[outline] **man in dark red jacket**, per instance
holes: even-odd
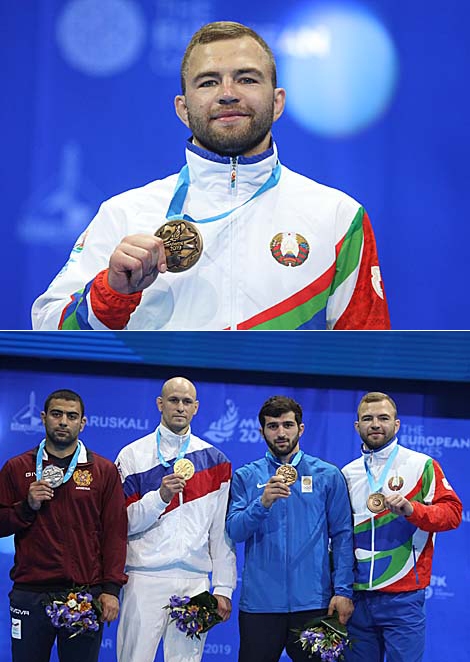
[[[48,662],[56,636],[59,660],[70,662],[97,662],[99,654],[103,623],[115,620],[119,612],[119,590],[126,581],[124,572],[127,534],[127,518],[123,491],[118,473],[113,463],[87,449],[78,436],[86,424],[83,401],[79,395],[69,390],[58,390],[48,396],[41,416],[47,435],[38,447],[8,460],[0,472],[0,537],[15,534],[15,560],[10,575],[14,583],[10,596],[12,661],[17,662]],[[80,588],[98,601],[102,611],[99,629],[88,628],[78,636],[70,637],[74,630],[55,627],[53,620],[46,612],[45,605],[53,600],[65,601],[73,588]]]

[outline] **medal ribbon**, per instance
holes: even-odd
[[[62,483],[65,483],[69,480],[76,468],[81,448],[81,444],[80,440],[79,440],[74,454],[66,472],[63,479]],[[43,471],[43,458],[46,441],[45,438],[40,444],[38,448],[37,456],[36,461],[36,477],[38,481],[41,480]]]
[[[157,455],[160,462],[163,466],[167,468],[171,466],[170,463],[165,460],[162,455],[160,445],[160,441],[161,437],[159,428],[157,428],[156,439],[157,451]],[[180,460],[179,459],[183,458],[188,448],[190,441],[190,432],[188,435],[180,449],[174,461]]]
[[[166,216],[167,220],[185,220],[194,223],[207,223],[219,220],[228,216],[233,212],[247,204],[260,195],[278,184],[281,173],[281,166],[279,161],[274,168],[269,178],[248,200],[224,213],[214,216],[197,220],[192,218],[190,215],[182,213],[184,204],[190,184],[189,169],[188,165],[183,166],[180,172],[172,199],[171,199]]]
[[[372,493],[379,492],[382,488],[388,473],[395,458],[398,452],[398,443],[391,453],[386,463],[377,480],[374,479],[371,472],[367,462],[366,457],[364,457],[364,463],[366,471],[368,482]]]
[[[299,450],[288,464],[294,467],[300,462],[304,454],[303,450]],[[278,463],[282,465],[279,461],[271,452],[267,451],[265,456],[269,459],[274,459],[275,462]]]

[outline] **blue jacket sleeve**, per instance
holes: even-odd
[[[245,467],[235,472],[232,479],[229,505],[226,523],[226,530],[230,538],[235,542],[244,542],[253,535],[253,533],[259,529],[260,525],[269,515],[269,510],[262,505],[260,495],[253,500],[249,498],[246,488],[248,476]]]
[[[353,528],[351,508],[345,479],[339,470],[335,470],[334,478],[327,502],[327,513],[329,532],[331,543],[333,562],[332,576],[334,589],[334,594],[352,598],[353,592],[352,588],[354,577],[353,569],[355,564],[353,545]]]

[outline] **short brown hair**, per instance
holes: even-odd
[[[277,78],[276,65],[273,53],[271,49],[264,39],[252,29],[240,23],[228,21],[220,21],[206,24],[199,29],[192,37],[185,51],[181,65],[181,87],[183,95],[186,87],[185,80],[187,73],[189,58],[194,48],[198,45],[211,43],[217,41],[235,39],[247,36],[253,38],[263,49],[267,54],[271,67],[271,76],[273,87],[277,88]]]
[[[366,403],[379,402],[385,400],[389,402],[392,406],[394,411],[394,415],[397,419],[397,407],[395,401],[388,395],[384,393],[380,392],[369,392],[362,397],[360,402],[358,406],[357,412],[358,420],[360,415],[359,412],[362,405]]]
[[[291,398],[286,396],[275,395],[268,399],[261,408],[258,416],[261,427],[264,429],[266,416],[277,418],[287,413],[292,412],[294,413],[296,422],[300,426],[302,419],[303,412],[302,411],[301,405]]]
[[[80,406],[81,412],[81,416],[83,417],[85,413],[85,409],[83,400],[79,394],[69,389],[61,389],[53,392],[47,397],[44,406],[44,412],[47,414],[51,401],[55,399],[62,399],[62,400],[78,402]]]

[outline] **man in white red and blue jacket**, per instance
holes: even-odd
[[[225,454],[191,433],[190,423],[199,406],[194,385],[185,378],[176,377],[166,381],[156,401],[162,420],[156,431],[126,446],[119,454],[116,462],[122,478],[127,504],[129,526],[126,568],[129,578],[124,591],[117,641],[118,662],[153,662],[161,638],[166,662],[200,662],[207,634],[191,639],[178,630],[165,609],[172,595],[193,597],[209,589],[210,584],[208,576],[212,572],[213,593],[218,603],[217,613],[226,621],[231,614],[231,596],[236,584],[236,561],[233,546],[225,532],[225,520],[231,474],[231,465]],[[181,462],[192,470],[187,474],[180,473]]]
[[[298,644],[296,630],[302,630],[311,619],[337,611],[340,622],[345,625],[352,612],[353,555],[351,514],[346,484],[340,470],[333,465],[300,451],[299,440],[304,431],[301,405],[292,399],[284,396],[273,396],[264,403],[259,413],[261,431],[269,449],[265,457],[237,469],[233,478],[226,528],[232,540],[245,545],[245,560],[242,582],[239,617],[240,641],[239,662],[273,662],[280,659],[284,648],[293,662],[306,662],[312,657]],[[285,482],[284,470],[292,477]]]
[[[347,480],[354,517],[354,532],[356,563],[354,590],[355,611],[347,626],[354,646],[345,652],[346,662],[383,662],[385,653],[387,662],[421,662],[424,653],[425,637],[424,589],[430,584],[435,533],[459,527],[462,515],[462,503],[446,479],[440,465],[431,457],[399,445],[396,435],[400,427],[396,404],[390,396],[379,392],[370,392],[361,399],[355,426],[362,440],[362,456],[344,467],[343,472]]]
[[[117,618],[119,611],[119,592],[126,579],[124,572],[127,525],[125,501],[118,473],[113,463],[90,450],[78,437],[86,423],[83,400],[76,392],[65,389],[51,393],[46,400],[41,416],[45,427],[46,436],[39,446],[7,461],[0,473],[0,536],[15,535],[15,559],[10,575],[14,583],[10,598],[12,661],[17,662],[48,662],[56,638],[59,661],[64,662],[98,662],[103,628],[89,630],[71,638],[74,631],[55,627],[52,619],[46,614],[45,605],[53,600],[65,601],[72,589],[81,588],[100,602],[102,611],[101,621],[109,623]]]
[[[363,206],[344,193],[311,180],[280,165],[271,130],[272,124],[283,114],[286,90],[277,87],[275,62],[270,48],[256,32],[238,23],[220,22],[205,25],[193,37],[182,60],[182,94],[175,97],[176,114],[193,133],[186,150],[187,165],[178,173],[106,200],[75,246],[66,265],[32,307],[33,329],[221,330],[226,329],[389,329],[390,323],[372,227]],[[178,223],[172,229],[177,273],[170,266],[162,238],[153,235],[163,227],[170,232],[168,223]],[[184,249],[202,256],[186,271],[179,267]]]

